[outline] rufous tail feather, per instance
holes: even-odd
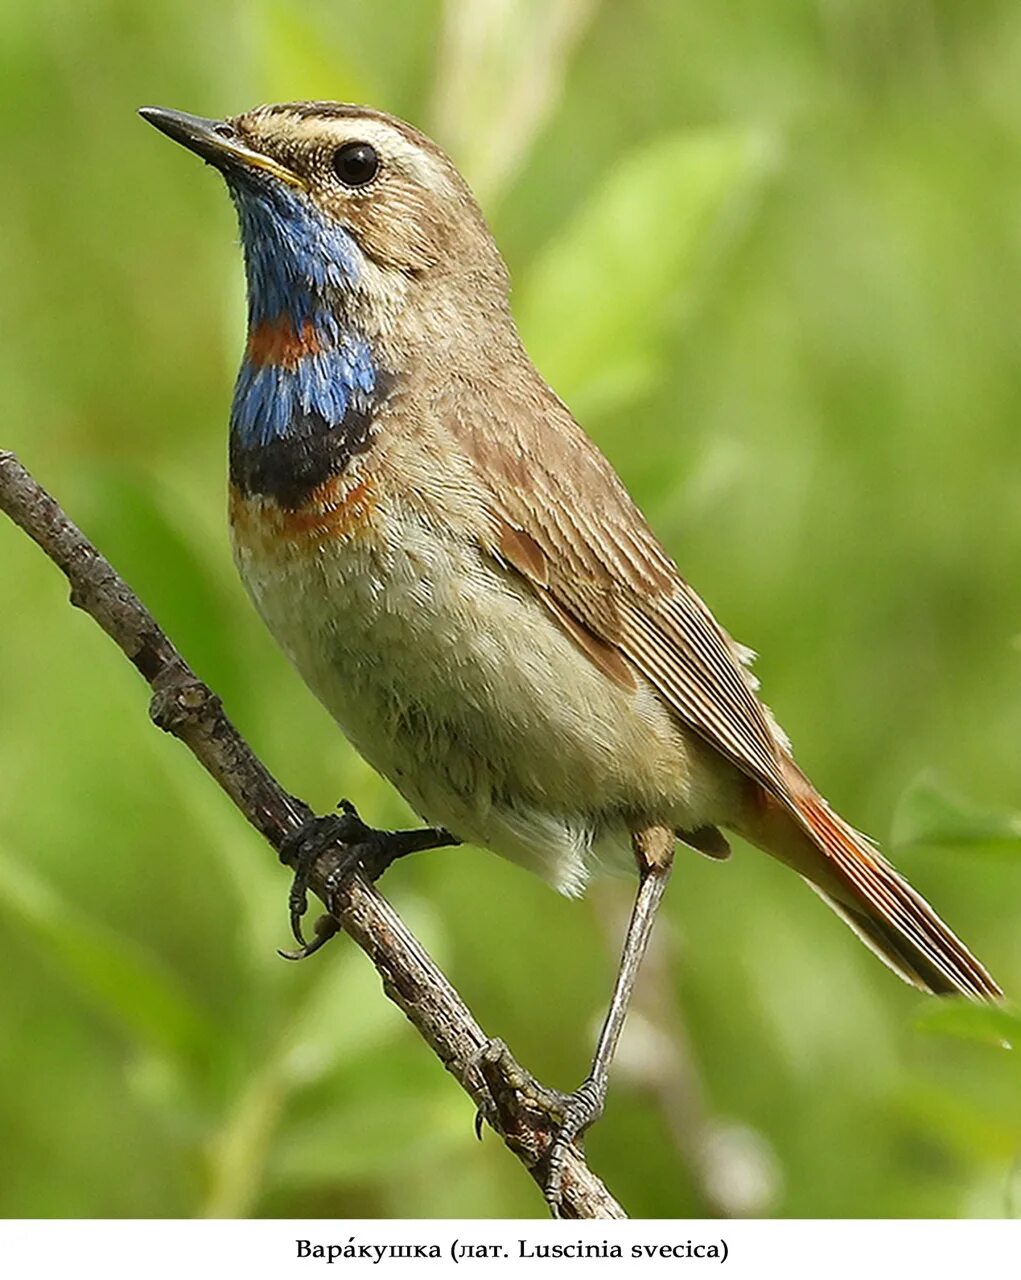
[[[770,797],[764,797],[743,833],[754,843],[794,868],[875,953],[904,979],[921,990],[940,995],[961,995],[978,1000],[999,999],[1003,994],[995,980],[927,903],[880,854],[873,844],[834,812],[793,764],[789,770],[793,809]]]

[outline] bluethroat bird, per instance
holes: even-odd
[[[350,809],[332,820],[369,876],[409,851],[463,841],[486,847],[537,872],[565,895],[578,895],[599,866],[637,866],[638,889],[612,998],[586,1083],[559,1100],[546,1197],[557,1208],[564,1151],[602,1111],[610,1064],[678,841],[715,859],[729,855],[726,828],[796,870],[893,971],[923,991],[992,1000],[1002,993],[988,972],[870,842],[834,812],[795,763],[789,743],[756,691],[748,650],[733,641],[680,574],[607,461],[531,364],[510,315],[508,273],[470,189],[446,155],[417,129],[380,111],[327,101],[265,106],[220,122],[151,107],[140,114],[222,173],[239,218],[247,282],[248,335],[229,420],[230,519],[236,563],[255,606],[291,661],[358,750],[434,828],[375,834]]]

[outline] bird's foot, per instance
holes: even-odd
[[[479,1068],[486,1082],[502,1121],[513,1120],[523,1113],[543,1118],[551,1136],[545,1158],[543,1193],[552,1216],[561,1217],[564,1166],[569,1145],[580,1147],[584,1133],[603,1113],[607,1084],[590,1077],[574,1092],[564,1093],[541,1084],[514,1059],[502,1040],[494,1039],[489,1041],[479,1054]],[[476,1133],[481,1134],[482,1112],[476,1115]]]
[[[319,856],[334,849],[340,857],[327,882],[328,898],[360,865],[373,880],[383,871],[381,867],[373,877],[370,869],[374,853],[378,861],[378,840],[372,840],[384,833],[372,831],[360,818],[350,801],[340,800],[337,814],[311,815],[281,844],[280,860],[294,868],[294,875],[288,900],[291,929],[300,949],[280,953],[288,959],[303,959],[317,951],[340,929],[332,914],[323,915],[316,921],[314,940],[306,942],[300,922],[308,909],[308,888],[313,869]]]
[[[338,893],[357,870],[374,883],[396,859],[412,852],[459,843],[450,833],[440,827],[406,831],[385,831],[371,828],[361,820],[353,804],[347,800],[340,800],[337,814],[309,816],[296,831],[286,838],[280,848],[281,861],[293,867],[294,875],[288,901],[292,933],[299,944],[298,950],[279,953],[287,959],[303,959],[317,951],[341,929],[334,908]],[[332,854],[332,863],[323,883],[323,897],[328,912],[316,921],[314,939],[306,942],[300,925],[308,906],[308,890],[313,870],[323,854]]]

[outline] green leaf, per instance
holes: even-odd
[[[670,321],[690,312],[721,253],[742,223],[769,163],[770,150],[761,134],[725,130],[666,135],[610,167],[609,177],[565,229],[539,256],[522,288],[516,309],[524,339],[550,381],[569,402],[589,409],[630,399],[653,383],[661,362],[661,337]]]
[[[1008,812],[988,812],[948,790],[933,773],[926,773],[917,778],[902,795],[892,821],[892,844],[901,848],[920,845],[933,846],[959,846],[1009,842],[1021,850],[1021,814]]]
[[[157,958],[134,942],[86,916],[35,875],[29,867],[6,854],[0,856],[0,905],[37,939],[51,962],[56,963],[66,981],[120,1027],[137,1046],[183,1063],[209,1051],[217,1041],[217,1027],[188,996]]]
[[[961,998],[946,998],[926,1004],[918,1017],[915,1025],[923,1031],[991,1044],[1005,1049],[1021,1045],[1021,1015],[1007,1004],[980,1004]]]

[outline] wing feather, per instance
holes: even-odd
[[[630,665],[649,681],[682,721],[753,778],[784,799],[789,797],[778,741],[743,659],[745,651],[728,636],[682,577],[608,463],[549,391],[545,405],[514,405],[495,395],[486,424],[454,416],[451,426],[461,447],[469,452],[488,488],[488,504],[495,528],[493,554],[528,581],[573,638],[597,665],[619,680]]]

